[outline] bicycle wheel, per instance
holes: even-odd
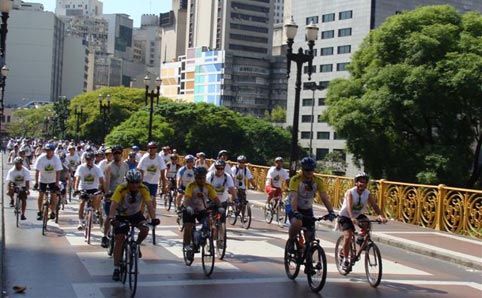
[[[216,235],[216,253],[217,257],[221,260],[224,258],[226,250],[227,234],[225,223],[221,223],[218,225],[216,225],[216,230],[217,228]]]
[[[48,214],[49,206],[48,202],[49,202],[48,198],[45,198],[44,201],[42,209],[42,217],[43,215],[42,222],[42,235],[46,235],[48,218]]]
[[[231,225],[235,225],[237,221],[236,209],[234,205],[230,204],[229,204],[227,208],[227,217],[228,221]]]
[[[127,239],[125,241],[124,239],[122,253],[120,263],[120,281],[124,284],[125,284],[127,277],[128,264],[129,256],[129,247]]]
[[[167,191],[166,195],[165,193],[164,196],[164,206],[167,211],[170,211],[172,203],[172,195],[171,191]]]
[[[184,228],[183,217],[182,212],[179,212],[178,215],[176,222],[177,221],[179,231],[182,232]]]
[[[210,276],[212,274],[214,267],[215,257],[214,246],[213,235],[212,237],[213,232],[211,229],[211,233],[202,246],[202,264],[203,270],[206,276]]]
[[[276,214],[278,225],[281,227],[283,227],[286,219],[285,214],[285,209],[284,205],[281,200],[280,200],[277,206],[276,210]]]
[[[136,292],[137,287],[138,267],[138,247],[133,240],[130,244],[129,259],[129,270],[128,268],[129,276],[129,287],[131,291],[131,297],[134,297]]]
[[[343,235],[338,238],[338,239],[335,246],[335,261],[338,272],[343,275],[347,275],[348,273],[347,271],[343,269],[343,258],[341,254],[342,254],[342,247],[344,239],[344,237]]]
[[[270,224],[272,222],[273,218],[273,207],[272,203],[267,203],[264,209],[264,214],[266,223]]]
[[[92,219],[93,213],[92,209],[87,212],[86,224],[84,232],[84,237],[86,240],[88,245],[89,243],[90,245],[91,235],[92,223],[93,217]]]
[[[21,210],[19,195],[17,194],[15,198],[15,207],[14,211],[16,215],[16,226],[18,229],[19,225],[19,221]]]
[[[323,248],[317,244],[311,246],[310,251],[307,257],[306,264],[306,272],[309,286],[313,292],[319,292],[323,288],[326,281],[327,271],[327,262],[325,252]]]
[[[247,203],[241,208],[243,208],[241,214],[241,219],[242,225],[245,229],[249,229],[251,224],[252,217],[251,210],[251,206]]]
[[[55,219],[55,223],[57,223],[58,225],[59,213],[61,206],[61,202],[62,198],[61,196],[57,196],[56,213]]]
[[[297,276],[299,272],[300,268],[299,255],[299,248],[298,243],[297,241],[288,239],[287,243],[286,241],[284,256],[284,261],[285,271],[289,279],[290,279],[294,280]]]
[[[156,245],[156,235],[155,230],[156,226],[154,225],[153,224],[151,231],[152,229],[152,241],[153,245]]]
[[[368,281],[372,287],[377,287],[380,283],[382,276],[382,260],[380,251],[376,244],[371,243],[366,247],[365,260],[365,270]]]
[[[112,226],[109,232],[109,238],[108,255],[111,256],[112,256],[113,253],[115,240],[113,231],[113,227]]]

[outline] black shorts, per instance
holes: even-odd
[[[238,187],[237,192],[238,197],[241,201],[242,202],[246,200],[246,189],[243,189],[239,188]]]
[[[116,215],[115,219],[121,222],[126,220],[131,224],[137,227],[138,229],[142,225],[148,226],[145,218],[141,212],[139,212],[135,214],[130,216],[124,216]],[[127,235],[129,231],[129,226],[127,225],[122,225],[114,228],[114,235],[121,234]]]
[[[315,230],[315,222],[313,219],[314,214],[312,208],[308,209],[298,209],[298,212],[302,214],[303,216],[302,223],[302,227],[306,228],[308,232],[314,232]],[[290,211],[288,215],[290,220],[291,221],[294,216],[294,212],[292,211]]]
[[[44,183],[40,182],[39,185],[39,192],[45,193],[47,189],[48,188],[51,192],[55,192],[59,190],[59,189],[56,184],[57,183]]]
[[[90,189],[88,190],[82,190],[82,192],[84,192],[90,195],[94,194],[95,193],[99,191],[96,189]],[[85,201],[89,200],[90,196],[84,196],[80,195],[79,198],[80,199]]]
[[[355,229],[354,225],[351,219],[352,218],[350,218],[343,216],[339,216],[338,221],[342,231],[350,230],[354,231]],[[365,214],[360,214],[357,218],[357,220],[368,220],[367,216],[363,215]]]
[[[187,212],[187,210],[184,210],[183,215],[183,222],[186,223],[191,223],[195,224],[195,220],[197,219],[199,223],[203,222],[207,216],[207,211],[205,210],[192,214],[192,215]]]

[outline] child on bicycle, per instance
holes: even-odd
[[[379,216],[380,221],[383,223],[387,222],[386,218],[382,213],[372,193],[367,188],[367,184],[369,180],[369,176],[363,172],[356,175],[354,179],[355,186],[349,189],[345,193],[344,200],[339,215],[338,223],[344,234],[344,240],[342,248],[343,256],[348,256],[349,252],[350,240],[355,230],[355,225],[359,225],[362,229],[361,234],[363,237],[364,230],[367,226],[367,223],[362,221],[369,219],[364,215],[367,203],[372,207]],[[342,266],[345,270],[349,265],[351,260],[347,257],[344,257]]]

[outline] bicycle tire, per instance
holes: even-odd
[[[227,230],[224,222],[219,224],[220,225],[216,225],[216,256],[221,260],[225,257],[227,240]]]
[[[327,264],[326,255],[324,250],[319,244],[314,244],[310,247],[310,251],[308,255],[306,260],[307,272],[307,277],[308,283],[312,291],[318,293],[324,286],[326,281],[327,271]]]
[[[234,205],[230,204],[227,208],[227,215],[228,221],[231,225],[235,225],[237,221],[236,209]]]
[[[341,255],[340,256],[342,249],[342,245],[344,240],[344,236],[343,235],[338,238],[338,239],[335,246],[335,259],[336,267],[338,271],[341,275],[347,275],[349,272],[345,270],[344,270],[342,265],[343,259]]]
[[[171,206],[172,199],[171,195],[172,195],[170,191],[168,191],[163,195],[164,203],[164,208],[168,211],[170,210]]]
[[[278,204],[277,203],[276,214],[277,218],[278,226],[283,227],[286,219],[284,212],[285,214],[285,210],[284,205],[281,200],[280,200]]]
[[[273,218],[273,207],[272,203],[267,203],[264,209],[265,222],[269,224],[272,222]]]
[[[91,210],[89,210],[87,214],[87,218],[86,225],[84,232],[84,236],[87,242],[87,244],[90,244],[91,240],[91,236],[92,222],[93,218],[92,220],[93,211]]]
[[[252,220],[252,215],[251,206],[247,203],[246,203],[243,208],[241,219],[242,225],[246,230],[250,228]]]
[[[109,238],[110,236],[109,240],[108,253],[109,256],[112,256],[114,248],[115,238],[113,232],[113,227],[111,227],[111,230],[109,232]]]
[[[178,213],[177,221],[176,219],[178,226],[178,228],[180,232],[183,232],[184,229],[183,216],[181,212],[179,215]]]
[[[62,197],[60,196],[58,196],[57,199],[56,210],[55,223],[57,223],[58,225],[59,213],[60,210]]]
[[[14,212],[16,213],[16,226],[18,229],[19,225],[19,220],[21,211],[19,195],[17,194],[16,193],[15,202]]]
[[[202,246],[202,265],[204,273],[206,276],[210,276],[212,273],[214,268],[215,258],[214,246],[213,235],[213,231],[211,230],[210,234],[203,245]]]
[[[46,198],[44,198],[44,201],[42,209],[42,235],[46,235],[48,218],[49,202],[47,194],[45,194]]]
[[[136,242],[132,241],[130,250],[129,259],[129,287],[131,291],[131,297],[134,297],[136,292],[137,287],[138,269],[138,246],[134,243]]]
[[[288,278],[293,280],[298,276],[300,268],[299,253],[299,249],[298,242],[295,240],[288,239],[285,246],[284,257],[284,263],[285,271],[288,277]]]
[[[129,248],[127,239],[125,239],[123,243],[122,253],[120,263],[120,280],[124,285],[127,279],[128,261],[129,252]]]
[[[153,245],[156,245],[156,235],[155,231],[156,227],[157,226],[153,225],[151,231],[152,229],[152,241]]]
[[[372,242],[366,247],[365,258],[365,270],[367,279],[369,283],[372,287],[376,287],[380,284],[382,276],[383,270],[381,254],[379,249],[377,245]]]

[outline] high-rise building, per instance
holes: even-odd
[[[286,0],[274,0],[274,9],[273,14],[274,24],[278,24],[283,23],[284,17],[284,1]]]
[[[187,12],[187,0],[172,0],[172,10],[165,13],[161,13],[159,17],[160,35],[160,55],[162,63],[177,61],[178,57],[182,56],[186,54],[186,30],[187,18],[186,20]]]
[[[474,10],[482,11],[480,0],[408,0],[404,1],[382,0],[336,0],[284,0],[285,16],[293,16],[294,20],[299,26],[293,49],[303,48],[307,49],[303,27],[312,22],[319,27],[319,35],[314,48],[313,72],[311,81],[326,87],[332,79],[350,76],[345,67],[350,63],[352,54],[356,51],[370,30],[380,26],[389,16],[424,5],[448,4],[463,12]],[[310,83],[307,79],[307,66],[305,65],[302,79],[305,88],[301,92],[301,101],[298,138],[303,147],[308,148],[312,138],[312,153],[321,161],[328,152],[338,151],[343,152],[345,148],[345,140],[336,134],[327,123],[318,121],[319,116],[325,108],[326,90],[313,92],[307,88]],[[288,89],[287,124],[293,123],[293,109],[295,94],[295,73],[289,78]],[[352,175],[358,170],[351,164],[351,155],[345,157],[349,165],[347,174]]]
[[[98,17],[102,14],[103,8],[103,3],[98,0],[56,0],[56,6],[55,13],[57,16],[76,17]]]

